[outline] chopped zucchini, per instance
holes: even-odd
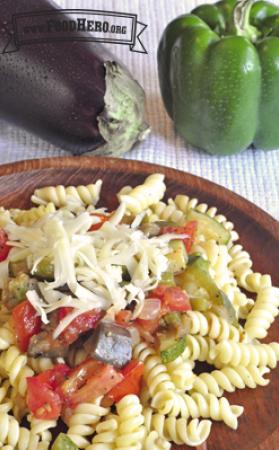
[[[212,278],[209,272],[209,263],[200,256],[191,259],[185,271],[176,277],[176,280],[179,285],[188,292],[192,290],[194,284],[197,289],[203,290],[208,294],[209,306],[208,311],[211,311],[224,318],[230,323],[238,327],[238,323],[235,310],[225,293],[220,290]]]
[[[196,311],[204,312],[209,310],[211,306],[211,302],[208,300],[204,298],[192,298],[190,299],[191,305],[193,310]]]
[[[169,272],[164,272],[163,274],[162,272],[161,278],[159,284],[162,284],[171,287],[175,286],[175,283],[174,274]]]
[[[168,265],[168,272],[174,273],[178,273],[182,271],[186,268],[188,258],[184,243],[181,239],[175,239],[170,242],[169,246],[171,247],[172,251],[167,256],[169,264]]]
[[[23,273],[28,274],[29,272],[26,259],[19,261],[9,261],[8,265],[9,275],[11,277],[16,277],[18,274]]]
[[[49,257],[44,257],[37,266],[34,272],[33,273],[34,277],[35,277],[40,280],[53,281],[54,279],[54,266]]]
[[[70,437],[63,433],[60,433],[55,440],[51,448],[51,450],[78,450],[78,446],[70,439]]]
[[[161,354],[162,362],[166,364],[171,362],[178,358],[184,351],[185,350],[187,341],[185,336],[177,340],[169,347],[164,350],[161,351]]]
[[[8,309],[12,309],[18,304],[25,299],[26,293],[30,288],[31,284],[31,281],[28,275],[24,273],[20,273],[17,277],[9,278],[5,284],[2,293],[2,300],[6,305]]]
[[[197,221],[198,225],[198,229],[197,233],[204,235],[207,240],[212,239],[216,240],[220,244],[227,244],[230,239],[230,232],[225,229],[223,225],[213,218],[212,218],[205,213],[202,213],[192,209],[187,214],[187,221]]]

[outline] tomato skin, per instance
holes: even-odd
[[[70,367],[65,364],[56,364],[52,369],[46,370],[37,375],[36,378],[43,384],[47,385],[50,389],[55,390],[61,383],[65,381],[65,379],[71,371]]]
[[[84,313],[75,318],[68,326],[63,332],[60,337],[65,343],[70,344],[77,340],[80,334],[96,327],[99,322],[104,315],[103,311],[96,309],[92,309],[92,310]],[[68,314],[72,311],[72,308],[67,307],[59,308],[59,320],[61,320]]]
[[[57,420],[61,413],[62,405],[62,401],[59,395],[50,388],[47,383],[42,383],[39,378],[35,376],[33,377],[27,377],[27,395],[26,399],[29,410],[33,413],[36,418],[46,420]]]
[[[91,401],[100,396],[104,395],[109,391],[124,378],[122,374],[115,370],[113,366],[91,359],[89,359],[78,366],[70,372],[66,381],[60,385],[56,391],[64,401],[64,405],[73,407],[80,403]]]
[[[129,326],[131,323],[132,316],[132,312],[129,310],[121,310],[116,314],[115,319],[116,323],[122,326]]]
[[[17,342],[19,349],[23,352],[27,351],[30,339],[32,336],[39,333],[41,329],[41,320],[36,311],[27,299],[15,307],[12,312],[13,325],[14,325]]]
[[[185,291],[184,291],[179,287],[168,287],[165,292],[163,300],[163,307],[168,311],[166,312],[173,311],[184,312],[192,309],[190,301],[188,296]]]
[[[158,316],[158,318],[151,320],[146,320],[137,318],[135,321],[135,324],[138,329],[138,330],[143,337],[144,335],[144,333],[149,333],[151,334],[155,333],[159,326],[160,319]]]
[[[144,373],[144,363],[140,361],[136,360],[131,360],[122,370],[121,372],[124,377],[124,379],[109,391],[104,400],[113,404],[119,402],[125,395],[133,394],[137,395],[140,393],[141,383],[142,378]]]
[[[8,236],[7,235],[5,231],[1,228],[0,229],[0,262],[4,261],[7,257],[11,248],[11,246],[7,245]]]
[[[179,286],[170,287],[163,285],[158,285],[152,292],[152,296],[156,297],[161,299],[162,305],[162,316],[168,312],[175,311],[181,311],[179,312],[187,311],[192,309],[190,301],[188,296],[185,291],[183,291]]]
[[[106,215],[97,213],[92,213],[89,215],[94,216],[95,216],[100,218],[100,222],[97,223],[92,225],[89,230],[90,231],[95,231],[101,228],[103,224],[104,223],[110,219],[110,215]]]
[[[197,229],[197,221],[191,221],[182,226],[170,226],[162,227],[160,233],[161,234],[171,233],[180,234],[186,234],[189,235],[185,238],[183,240],[186,250],[189,253],[194,242],[195,236]]]

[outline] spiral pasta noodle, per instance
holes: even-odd
[[[134,350],[134,357],[144,362],[144,378],[148,387],[151,396],[155,395],[158,392],[164,392],[170,390],[175,390],[175,386],[171,379],[166,366],[162,363],[161,358],[157,355],[155,351],[145,343],[142,342],[136,346]]]
[[[103,181],[99,180],[94,184],[75,186],[70,186],[66,187],[61,185],[57,186],[50,186],[37,189],[35,191],[31,198],[32,202],[36,204],[42,204],[44,205],[50,202],[54,204],[58,208],[67,206],[67,205],[72,203],[77,205],[82,206],[96,205],[100,197],[100,193]]]
[[[49,370],[53,368],[54,364],[51,358],[43,357],[39,357],[35,358],[33,357],[29,357],[27,361],[30,368],[37,374],[46,371],[44,370]]]
[[[0,327],[0,351],[2,351],[8,349],[11,345],[15,343],[15,339],[14,332],[9,322],[8,322],[1,326]]]
[[[87,438],[91,436],[94,433],[96,426],[103,416],[105,416],[109,413],[109,409],[100,406],[100,399],[98,399],[94,402],[88,403],[81,403],[74,409],[73,413],[68,422],[68,429],[67,434],[76,445],[80,448],[86,448],[90,443]]]
[[[195,376],[193,372],[194,362],[190,360],[184,359],[181,355],[175,359],[175,360],[171,362],[166,364],[167,369],[171,379],[177,389],[184,391],[189,390],[192,388],[195,378]]]
[[[237,389],[244,389],[245,387],[254,388],[257,386],[266,386],[270,381],[263,376],[271,371],[266,367],[259,367],[252,365],[246,367],[242,366],[234,367],[227,366],[219,370],[215,370],[210,373],[204,372],[197,376],[193,385],[193,390],[204,395],[211,394],[215,395],[217,397],[221,397],[224,391],[232,393]]]
[[[245,325],[245,330],[251,339],[257,338],[261,339],[266,337],[268,329],[275,319],[279,312],[278,308],[279,306],[279,289],[272,287],[267,287],[259,291],[254,305],[247,317]]]
[[[115,450],[115,442],[118,435],[119,417],[120,416],[111,414],[107,416],[105,420],[96,425],[96,433],[93,439],[91,444],[87,447],[87,450]]]
[[[155,430],[157,432],[158,436],[168,441],[171,441],[178,445],[182,445],[185,444],[194,447],[200,445],[207,440],[210,433],[212,424],[210,420],[202,420],[194,419],[189,422],[185,418],[167,417],[161,414],[156,414],[156,413],[152,415],[151,424],[151,430]]]
[[[210,356],[212,352],[216,345],[215,341],[209,337],[205,337],[197,335],[192,335],[188,334],[186,338],[186,344],[187,342],[186,348],[183,354],[183,357],[188,358],[194,361],[198,360],[198,361],[202,362],[206,361],[210,365],[213,361],[212,357]]]
[[[26,226],[33,224],[47,214],[51,214],[51,213],[55,212],[56,209],[53,203],[50,202],[45,205],[41,205],[37,207],[32,208],[28,210],[11,210],[11,216],[15,223],[19,225]]]
[[[191,335],[199,334],[202,336],[207,336],[217,341],[227,340],[231,340],[237,342],[241,341],[244,337],[244,333],[232,325],[231,325],[224,319],[212,313],[203,313],[196,311],[188,311],[185,315],[183,320],[186,327],[189,327],[189,331]]]
[[[128,211],[134,214],[137,214],[145,210],[162,199],[164,195],[166,187],[164,183],[164,176],[160,174],[152,174],[146,178],[143,184],[136,187],[128,192],[122,190],[117,194],[119,201],[125,204]]]
[[[116,406],[117,412],[119,416],[119,424],[118,433],[117,437],[115,441],[115,448],[118,450],[126,449],[129,450],[137,450],[139,446],[143,444],[144,439],[145,435],[144,420],[142,413],[142,407],[138,397],[134,395],[128,395],[118,402]]]
[[[25,396],[27,388],[27,383],[26,379],[34,374],[33,370],[27,365],[27,359],[26,355],[21,354],[16,346],[12,346],[8,348],[8,349],[1,353],[0,360],[0,370],[5,372],[9,378],[11,385],[16,388],[20,395]]]
[[[279,343],[274,342],[269,344],[254,344],[238,343],[231,341],[223,341],[218,344],[212,352],[212,356],[214,359],[214,364],[218,367],[222,367],[223,365],[240,366],[246,367],[250,365],[261,366],[267,366],[271,368],[275,368],[279,359]]]
[[[0,444],[1,448],[9,448],[13,449],[16,448],[19,450],[47,450],[51,442],[47,441],[42,442],[39,435],[31,431],[24,427],[20,427],[18,421],[12,416],[8,414],[0,412]]]

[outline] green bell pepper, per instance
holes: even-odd
[[[187,142],[212,154],[223,155],[230,155],[241,151],[252,145],[267,150],[279,148],[279,128],[277,123],[279,115],[279,8],[265,1],[259,1],[253,4],[253,0],[223,0],[213,5],[202,5],[189,14],[179,17],[168,25],[161,39],[158,51],[158,63],[160,87],[165,106],[178,131]]]

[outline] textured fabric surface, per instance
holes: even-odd
[[[181,138],[175,134],[172,124],[164,110],[160,96],[157,75],[156,51],[160,37],[166,24],[175,17],[190,10],[204,1],[198,0],[74,0],[59,0],[59,5],[64,8],[81,8],[111,10],[138,14],[138,20],[148,25],[141,38],[148,52],[148,55],[131,52],[128,46],[120,45],[110,45],[114,53],[127,65],[146,91],[146,97],[147,119],[152,127],[152,133],[147,140],[128,153],[125,157],[156,163],[176,168],[207,178],[236,192],[258,205],[275,217],[279,220],[279,150],[271,152],[264,152],[260,150],[247,150],[241,154],[229,157],[214,157],[185,144]],[[4,122],[0,122],[0,163],[4,163],[24,159],[68,155],[65,151],[55,148],[47,143],[27,133]]]

